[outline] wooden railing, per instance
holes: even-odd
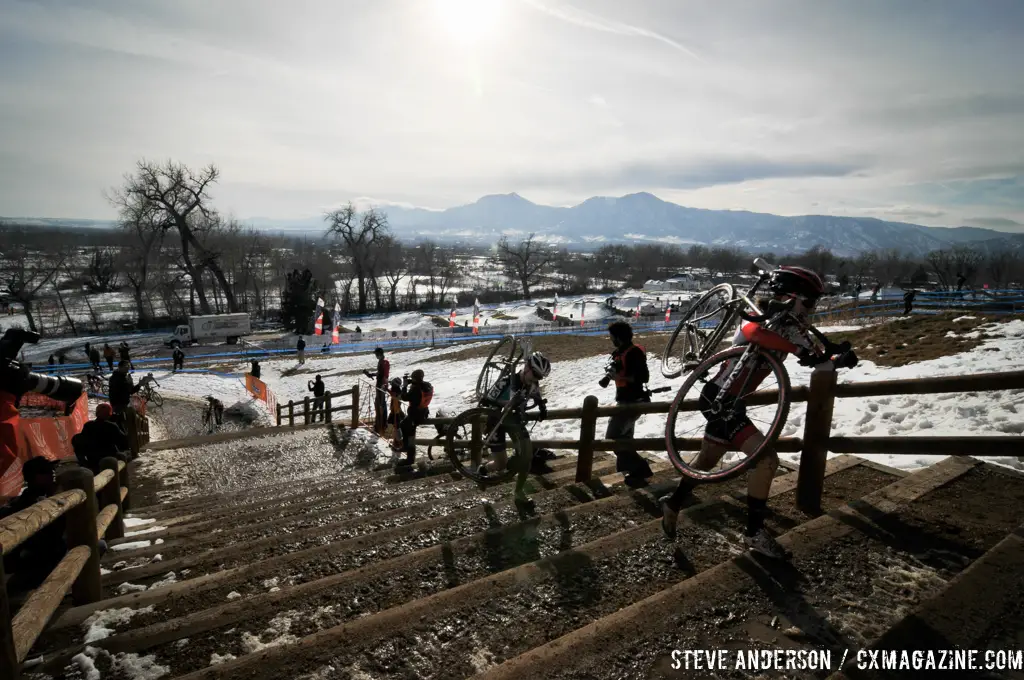
[[[0,677],[13,680],[19,676],[20,668],[29,651],[69,591],[75,604],[96,603],[101,597],[101,578],[98,542],[100,538],[112,539],[124,537],[124,512],[128,509],[130,484],[125,463],[109,456],[100,462],[103,470],[95,476],[86,468],[76,467],[59,472],[57,480],[63,491],[0,521],[0,548],[4,557],[60,517],[65,516],[67,553],[39,587],[31,592],[13,618],[5,584],[6,576],[0,559]]]
[[[351,412],[351,428],[359,427],[359,387],[357,383],[351,388],[336,393],[326,392],[320,405],[316,403],[317,398],[306,396],[298,405],[294,400],[290,400],[285,404],[278,404],[276,408],[276,423],[279,427],[285,424],[294,428],[297,417],[303,425],[311,424],[319,413],[324,423],[329,423],[333,422],[333,414],[346,411]],[[333,406],[333,400],[350,396],[348,403]]]
[[[946,436],[832,437],[831,430],[834,399],[839,398],[1024,389],[1024,371],[944,377],[836,384],[836,371],[828,363],[813,372],[809,387],[797,386],[791,389],[791,402],[808,402],[803,437],[782,437],[776,441],[777,452],[801,452],[797,493],[797,506],[812,512],[820,509],[827,453],[919,455],[1024,455],[1024,437],[1018,435],[950,437]],[[596,396],[587,396],[581,409],[548,409],[546,420],[567,419],[580,421],[580,438],[575,440],[532,440],[534,447],[578,451],[576,482],[585,482],[591,479],[594,452],[626,449],[644,451],[666,451],[664,437],[623,440],[596,439],[597,418],[627,413],[644,415],[668,413],[671,402],[666,401],[632,405],[600,406]],[[778,397],[777,391],[764,391],[747,400],[748,405],[773,403]],[[676,446],[685,450],[700,450],[701,438],[676,440]],[[697,410],[697,400],[685,400],[681,406],[684,411]],[[452,418],[436,418],[425,421],[424,425],[449,424]],[[431,439],[417,439],[417,445],[430,445]],[[525,415],[527,421],[539,419],[535,413]]]

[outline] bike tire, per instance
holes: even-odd
[[[487,434],[487,419],[494,411],[486,408],[474,408],[461,413],[454,418],[447,429],[446,436],[445,450],[456,471],[461,475],[487,486],[510,482],[518,473],[521,465],[529,465],[529,457],[532,449],[527,432],[518,421],[506,419],[503,424],[506,432],[508,460],[504,469],[492,472],[485,476],[480,475],[469,448],[472,444],[472,422],[480,418],[481,424],[479,435],[481,439]],[[488,460],[491,454],[481,441],[480,462]]]
[[[692,371],[678,391],[670,407],[666,423],[665,437],[667,454],[674,467],[684,476],[698,483],[709,483],[725,481],[745,472],[776,442],[787,420],[790,406],[791,388],[788,373],[780,360],[765,352],[758,352],[758,358],[767,364],[778,385],[777,409],[774,417],[766,432],[762,432],[765,440],[758,449],[732,466],[718,470],[705,471],[692,467],[681,456],[682,450],[676,446],[675,426],[680,413],[695,411],[682,408],[687,396],[694,400],[700,392],[690,393],[693,386],[704,376],[713,375],[724,362],[740,358],[745,351],[746,347],[734,347],[713,355],[702,362]]]
[[[730,313],[724,302],[734,301],[737,297],[733,286],[727,282],[715,286],[706,292],[693,303],[678,323],[671,336],[662,356],[661,371],[663,376],[668,379],[675,379],[684,373],[687,353],[691,351],[696,354],[698,362],[705,360],[710,352],[705,343],[714,337],[721,337],[724,332],[724,328],[716,328],[708,337],[702,336],[700,328],[694,328],[690,322],[704,306],[715,297],[723,297],[723,304],[713,312],[717,314],[723,308],[726,312],[719,325],[723,326]],[[680,356],[678,368],[671,363],[677,354]],[[699,344],[698,348],[690,349],[689,344]]]
[[[480,372],[476,386],[476,397],[478,401],[483,398],[490,386],[499,379],[510,366],[514,366],[522,356],[522,349],[514,335],[507,335],[501,339],[488,356]]]
[[[427,456],[430,461],[435,459],[433,454],[435,448],[446,455],[447,448],[446,447],[447,438],[446,434],[438,434],[427,447]],[[456,439],[462,439],[457,434]]]
[[[157,408],[161,408],[163,405],[163,399],[161,395],[154,390],[150,393],[149,399]]]

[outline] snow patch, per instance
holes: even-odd
[[[232,591],[227,594],[226,599],[230,601],[233,600],[237,599],[242,597],[242,595],[236,591]]]
[[[82,626],[86,628],[85,642],[88,643],[108,637],[115,632],[113,626],[128,623],[132,617],[138,614],[151,613],[154,609],[152,605],[141,609],[125,608],[108,609],[96,611],[84,621]]]
[[[117,551],[134,550],[148,547],[151,545],[151,541],[147,540],[138,540],[140,541],[127,542],[112,546],[112,550]]]
[[[212,666],[217,665],[231,661],[236,659],[237,657],[232,654],[228,653],[224,655],[221,655],[215,652],[211,653],[211,657],[209,665]]]
[[[127,532],[123,533],[125,537],[130,537],[165,530],[168,528],[164,526],[156,526],[143,529],[137,531]]]
[[[139,526],[156,523],[156,519],[148,519],[132,517],[131,515],[126,515],[124,521],[124,525],[126,528]]]

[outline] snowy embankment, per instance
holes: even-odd
[[[916,395],[836,400],[832,432],[836,436],[867,436],[920,435],[943,436],[1021,434],[1024,430],[1024,390],[957,394]],[[1024,321],[1015,320],[983,326],[989,339],[969,352],[897,367],[884,367],[865,360],[855,369],[840,371],[839,382],[853,382],[961,375],[1024,369]],[[447,360],[438,357],[479,345],[469,343],[437,350],[425,349],[390,354],[393,377],[421,367],[435,389],[432,412],[454,413],[473,406],[475,384],[483,362],[482,358]],[[350,388],[363,370],[376,367],[372,354],[349,356],[330,356],[298,367],[294,358],[263,363],[263,377],[281,402],[306,396],[306,382],[321,373],[330,390]],[[596,382],[603,374],[606,356],[594,356],[556,363],[544,386],[549,408],[579,408],[587,395],[597,395],[602,405],[614,403],[614,388],[601,389]],[[230,393],[232,399],[246,398],[240,379],[190,375],[161,379],[165,392],[194,395]],[[530,433],[537,439],[577,439],[579,421],[562,420],[538,423]],[[915,469],[940,461],[944,456],[870,455],[865,457],[895,467]],[[636,437],[663,437],[665,416],[652,415],[639,419]],[[800,436],[804,424],[805,404],[793,404],[783,436]],[[657,356],[649,357],[651,387],[680,386],[681,380],[667,381],[659,373]],[[808,385],[811,370],[791,361],[786,363],[793,385]],[[1024,469],[1016,457],[989,460]],[[783,458],[795,461],[799,454],[782,454]],[[979,329],[965,335],[979,334]]]

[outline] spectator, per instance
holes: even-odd
[[[616,404],[634,404],[650,401],[645,385],[649,379],[646,354],[643,348],[633,343],[633,330],[629,323],[621,321],[609,325],[608,332],[615,348],[611,355],[616,389]],[[647,461],[634,449],[616,449],[616,470],[625,473],[625,483],[634,488],[645,486],[653,473]],[[629,413],[609,417],[605,438],[615,440],[632,440],[639,414]]]
[[[417,426],[429,417],[429,405],[433,395],[433,387],[424,380],[424,372],[418,368],[412,372],[403,388],[401,395],[401,400],[409,403],[408,414],[401,422],[402,448],[406,455],[405,465],[411,466],[415,461],[416,449],[415,441]],[[400,462],[396,466],[396,470],[404,463]]]
[[[48,365],[52,366],[56,364],[57,362],[56,358],[54,354],[51,354],[48,359]]]
[[[133,380],[129,372],[129,361],[121,360],[116,371],[111,374],[108,383],[108,397],[115,414],[122,415],[130,405],[131,395],[139,391],[141,385],[134,385]]]
[[[957,273],[957,291],[960,292],[963,288],[966,283],[966,277],[961,273]]]
[[[906,291],[903,297],[905,305],[904,311],[904,315],[910,315],[912,311],[913,305],[917,290],[911,289]]]
[[[130,348],[126,341],[122,341],[119,346],[120,362],[126,362],[131,370],[135,370],[131,360],[130,355]]]
[[[66,356],[64,350],[59,350],[57,356],[59,365],[64,365],[66,362]]]
[[[402,382],[400,378],[393,378],[388,385],[388,395],[390,399],[390,409],[387,423],[395,428],[394,433],[395,441],[399,440],[400,427],[404,414],[401,407]]]
[[[357,325],[355,328],[355,333],[360,334],[362,333],[361,327]]]
[[[179,370],[183,370],[183,366],[185,358],[185,355],[183,351],[180,347],[176,347],[172,354],[172,359],[173,363],[172,368],[172,372],[176,372]]]
[[[251,369],[250,373],[255,379],[260,379],[261,372],[261,368],[258,360],[253,360],[251,363]]]
[[[314,396],[313,411],[311,422],[316,422],[316,413],[320,413],[321,420],[325,420],[324,415],[324,403],[325,385],[322,380],[321,375],[315,375],[315,381],[307,381],[308,390],[312,392]]]
[[[22,592],[38,587],[63,558],[67,551],[64,535],[66,518],[62,515],[33,535],[3,558],[5,571],[12,575],[7,585],[9,592]],[[58,491],[55,470],[58,463],[41,456],[37,456],[25,462],[21,471],[26,486],[19,495],[0,509],[0,518],[6,517],[28,508],[37,502],[52,496]]]
[[[97,474],[101,471],[100,462],[104,457],[114,457],[127,463],[129,459],[130,446],[126,433],[112,420],[114,408],[108,403],[101,403],[96,407],[95,418],[84,425],[82,431],[72,438],[72,443],[79,465]]]
[[[93,346],[88,349],[89,360],[93,368],[97,370],[101,370],[101,353],[97,347]]]
[[[390,363],[385,357],[384,351],[380,346],[373,351],[377,361],[376,372],[364,371],[364,375],[375,380],[375,397],[374,401],[375,411],[375,429],[378,434],[383,434],[387,423],[387,392],[390,374]]]
[[[305,362],[304,356],[306,344],[302,336],[300,335],[296,346],[298,358],[298,363],[302,366]]]
[[[115,354],[114,349],[110,347],[109,343],[104,343],[103,355],[110,371],[114,371],[114,362]]]
[[[322,344],[321,353],[328,353],[330,352],[330,348],[328,344],[326,342]]]

